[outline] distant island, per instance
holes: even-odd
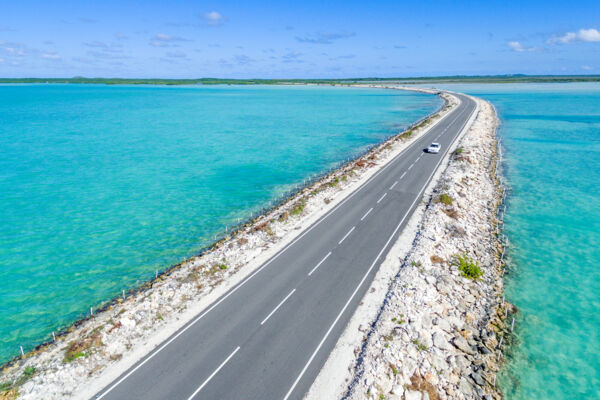
[[[67,83],[71,84],[142,85],[245,85],[302,84],[319,84],[342,85],[377,83],[402,84],[460,83],[559,83],[582,82],[600,82],[600,75],[533,75],[513,74],[515,75],[451,76],[427,77],[395,78],[373,78],[321,79],[231,79],[209,78],[187,79],[121,78],[89,78],[83,77],[61,78],[0,78],[0,84],[21,83]]]

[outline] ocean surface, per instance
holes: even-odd
[[[390,136],[442,106],[442,101],[436,96],[401,91],[323,87],[226,86],[192,87],[75,85],[0,85],[0,363],[19,353],[19,346],[29,349],[109,299],[152,278],[159,271],[197,253],[240,219],[246,219],[313,175],[320,174]]]
[[[506,297],[519,308],[515,329],[516,341],[508,355],[508,362],[499,380],[506,399],[600,399],[600,83],[556,84],[438,85],[446,88],[479,96],[493,102],[502,121],[499,133],[505,152],[505,174],[512,192],[508,202],[506,233],[511,243],[511,271],[506,277]]]

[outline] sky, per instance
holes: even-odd
[[[65,77],[194,78],[207,77],[230,78],[328,78],[511,74],[600,74],[600,1],[511,1],[417,1],[272,1],[138,1],[36,1],[21,0],[17,1],[0,1],[0,77]]]

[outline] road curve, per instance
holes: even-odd
[[[407,222],[442,159],[476,108],[475,101],[459,94],[461,104],[442,120],[332,210],[308,228],[296,239],[149,354],[96,395],[94,399],[190,400],[195,399],[258,399],[262,400],[301,399],[307,392],[373,279],[380,264]],[[442,151],[438,154],[427,154],[422,151],[433,141],[440,142]]]

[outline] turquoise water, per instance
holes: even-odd
[[[506,173],[512,191],[508,206],[506,229],[512,245],[511,254],[514,271],[506,278],[506,295],[519,309],[516,330],[517,343],[511,350],[501,383],[506,399],[600,399],[600,83],[584,84],[451,85],[445,87],[480,96],[491,101],[497,108],[502,124],[499,132],[505,149]]]
[[[0,98],[0,362],[18,354],[20,344],[26,350],[51,337],[51,332],[67,325],[110,298],[153,277],[155,270],[163,270],[208,246],[214,235],[258,210],[311,175],[321,173],[432,112],[442,104],[436,96],[394,91],[321,87],[176,87],[73,85],[1,85]]]

